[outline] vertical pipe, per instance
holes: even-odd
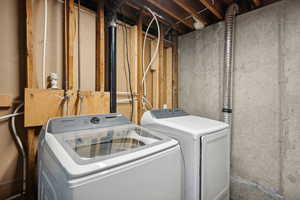
[[[230,5],[226,12],[225,23],[225,39],[224,60],[224,78],[223,99],[223,110],[222,110],[225,123],[229,124],[231,131],[232,119],[232,107],[233,85],[233,70],[234,46],[234,42],[235,36],[234,38],[235,28],[235,17],[238,11],[238,6],[237,4],[234,4]]]
[[[108,61],[109,67],[109,76],[110,102],[110,112],[113,113],[117,112],[117,97],[116,93],[117,87],[117,78],[116,59],[116,34],[117,28],[116,21],[115,17],[113,17],[109,25],[109,57]]]

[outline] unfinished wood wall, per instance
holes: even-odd
[[[119,22],[117,32],[117,80],[118,102],[117,106],[118,112],[121,112],[129,118],[131,117],[131,102],[126,100],[131,99],[130,94],[128,63],[129,60],[131,75],[131,81],[133,93],[136,100],[134,102],[134,108],[133,117],[134,123],[139,121],[137,113],[137,103],[138,99],[136,98],[139,93],[137,85],[139,82],[137,68],[140,67],[137,62],[137,56],[141,56],[141,52],[137,45],[137,26],[130,26]],[[173,47],[162,47],[162,53],[158,53],[146,77],[146,96],[153,109],[157,109],[165,107],[170,108],[174,108],[173,101],[173,55],[172,57]],[[157,43],[157,39],[153,36],[149,36],[146,41],[145,48],[145,67],[149,64],[150,60],[154,53]],[[127,30],[128,54],[128,60],[127,62],[126,34]]]

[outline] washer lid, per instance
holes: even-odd
[[[169,118],[155,119],[155,123],[156,122],[162,125],[163,125],[183,131],[191,134],[195,137],[200,137],[201,135],[205,135],[214,132],[222,130],[228,127],[228,124],[218,121],[200,117],[192,115],[188,115],[186,116],[175,117]]]
[[[155,131],[149,130],[139,126],[133,125],[121,125],[123,126],[118,126],[106,128],[84,130],[73,132],[69,132],[57,134],[46,134],[46,142],[65,170],[68,175],[73,178],[95,173],[101,171],[149,156],[178,145],[177,141]]]

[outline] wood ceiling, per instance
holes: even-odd
[[[151,9],[161,16],[159,18],[162,25],[163,23],[167,30],[175,30],[179,34],[184,34],[190,32],[194,30],[194,25],[195,20],[200,21],[203,25],[207,26],[218,22],[224,19],[225,12],[228,6],[233,3],[237,3],[240,7],[240,14],[256,9],[275,2],[280,0],[128,0],[122,7],[119,13],[122,19],[126,19],[125,18],[133,23],[138,19],[139,13],[147,7],[151,8]],[[147,11],[144,11],[145,18],[144,20],[145,26],[151,18],[151,14]],[[95,4],[101,0],[81,0],[90,5]]]

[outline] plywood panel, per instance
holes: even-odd
[[[25,93],[25,127],[34,126],[40,126],[47,122],[50,118],[67,115],[62,111],[66,110],[65,106],[67,106],[69,115],[84,114],[90,114],[109,113],[109,93],[104,92],[84,91],[79,92],[83,95],[83,98],[81,99],[78,94],[71,91],[68,93],[72,95],[67,103],[64,99],[64,91],[62,90],[31,89],[26,88]]]
[[[12,95],[8,94],[7,94],[0,94],[0,107],[11,107],[12,105],[12,100],[13,102]]]

